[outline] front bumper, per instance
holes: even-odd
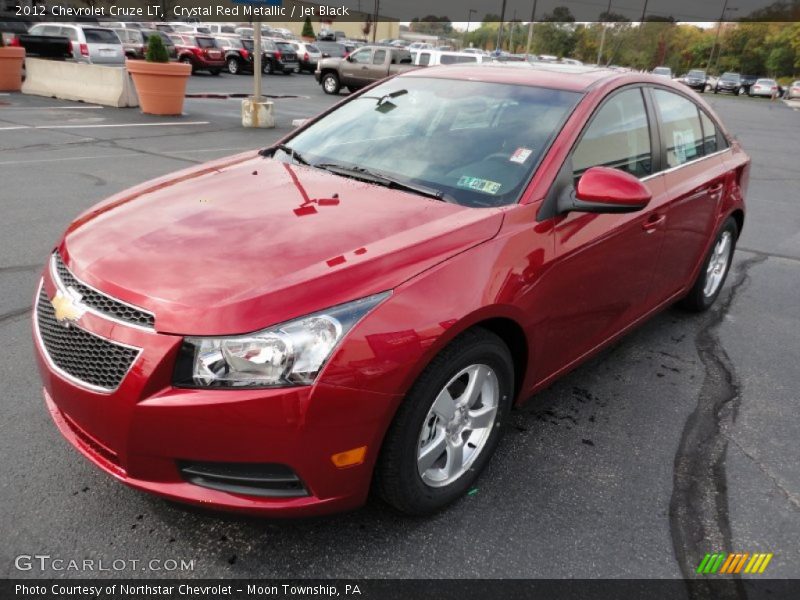
[[[34,334],[36,355],[44,386],[44,396],[47,407],[63,436],[93,463],[127,485],[177,501],[219,509],[281,517],[317,515],[356,508],[365,502],[379,446],[398,401],[397,397],[318,383],[309,387],[257,390],[216,390],[182,389],[171,387],[172,372],[181,337],[134,329],[87,312],[80,320],[80,328],[108,339],[140,348],[142,352],[118,387],[110,393],[89,389],[63,376],[48,357],[35,323],[39,312],[34,310]],[[302,483],[303,494],[291,496],[217,490],[190,482],[179,466],[188,462],[261,465],[270,464],[288,467]],[[368,447],[363,464],[343,468],[334,466],[331,455],[364,446]],[[46,273],[43,285],[48,298],[53,298],[56,289]]]

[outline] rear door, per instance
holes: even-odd
[[[122,44],[116,33],[109,29],[84,27],[82,29],[89,52],[89,57],[91,63],[98,64],[123,64],[125,58]]]
[[[594,166],[604,166],[623,170],[639,178],[654,196],[645,210],[625,214],[599,214],[572,212],[553,216],[556,262],[548,276],[544,292],[554,299],[544,345],[549,350],[541,360],[541,374],[551,373],[583,356],[632,323],[653,308],[648,300],[653,270],[657,262],[664,236],[662,205],[666,197],[662,175],[653,175],[658,159],[658,137],[641,88],[636,86],[613,92],[595,112],[574,148],[559,177],[562,186],[568,191],[586,170]]]
[[[707,249],[726,186],[730,183],[725,163],[721,155],[727,148],[727,144],[710,117],[692,100],[672,90],[653,88],[651,92],[660,126],[663,156],[663,175],[669,199],[664,207],[666,222],[663,255],[654,271],[653,296],[656,301],[665,299],[687,285],[692,278]]]
[[[368,81],[370,82],[382,79],[388,75],[388,62],[391,51],[385,48],[378,48],[373,51],[370,65],[366,72]]]

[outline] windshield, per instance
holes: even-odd
[[[695,78],[704,78],[705,76],[705,72],[701,70],[693,70],[688,73],[688,77]]]
[[[721,76],[721,80],[728,81],[739,81],[739,77],[740,78],[739,74],[731,73],[725,73]]]
[[[332,166],[365,170],[408,184],[429,188],[462,205],[476,207],[505,205],[516,202],[550,143],[581,96],[574,92],[515,85],[416,77],[393,79],[343,105],[288,141],[286,145],[313,166]],[[288,152],[280,152],[275,157],[288,161],[293,159]]]

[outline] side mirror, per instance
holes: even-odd
[[[653,196],[647,187],[631,174],[617,169],[605,167],[592,167],[581,176],[574,191],[569,194],[563,194],[559,200],[559,212],[620,213],[636,212],[646,207]]]

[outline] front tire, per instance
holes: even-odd
[[[717,299],[730,269],[739,232],[736,220],[732,217],[728,217],[719,231],[712,247],[690,291],[679,303],[682,308],[694,312],[702,312],[709,309]]]
[[[462,334],[433,359],[410,390],[397,412],[384,441],[376,468],[375,489],[386,502],[405,513],[413,515],[431,514],[452,503],[468,491],[490,460],[502,436],[504,423],[511,407],[514,385],[513,363],[509,349],[496,334],[481,328],[475,328]]]
[[[338,76],[334,73],[330,72],[325,74],[322,78],[321,82],[323,90],[327,94],[332,95],[336,95],[339,93],[341,86]]]
[[[227,69],[230,74],[235,75],[239,73],[240,71],[239,61],[234,58],[229,58],[227,62]]]

